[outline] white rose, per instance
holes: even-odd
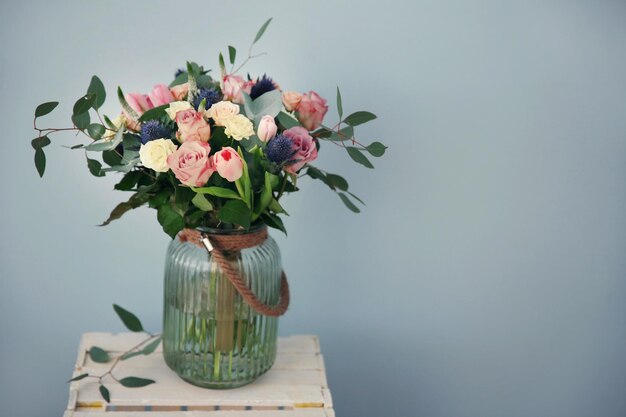
[[[176,119],[176,115],[179,111],[183,111],[189,109],[193,108],[192,107],[190,103],[186,101],[177,101],[169,103],[169,107],[165,110],[171,119],[171,120],[175,120]]]
[[[170,139],[156,139],[142,145],[139,151],[140,160],[143,165],[144,166],[157,172],[166,172],[170,169],[167,164],[167,157],[171,154],[176,151],[177,147]]]
[[[229,118],[225,122],[225,133],[227,136],[239,141],[245,138],[246,139],[255,134],[252,122],[247,118],[243,115],[238,114]]]
[[[220,102],[213,104],[209,109],[205,111],[205,116],[214,119],[216,126],[225,126],[225,122],[232,117],[239,114],[239,106],[228,101],[220,101]]]

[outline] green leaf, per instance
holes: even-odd
[[[35,118],[40,117],[46,115],[50,113],[57,107],[59,103],[57,102],[46,102],[37,106],[36,110],[35,111]]]
[[[372,143],[366,147],[367,150],[372,156],[376,157],[380,157],[384,155],[385,151],[388,147],[386,146],[380,142],[374,142]]]
[[[146,122],[144,121],[159,119],[166,115],[166,111],[169,107],[169,104],[165,104],[148,110],[141,115],[138,119],[139,122]]]
[[[44,153],[43,149],[39,148],[38,147],[35,151],[35,153],[34,160],[36,168],[41,178],[42,176],[43,178],[44,170],[45,172],[46,160],[45,153]]]
[[[103,83],[96,75],[92,76],[90,84],[87,90],[87,94],[94,94],[95,98],[93,106],[96,110],[100,108],[104,103],[106,98],[106,92]]]
[[[214,210],[212,205],[206,198],[203,193],[197,193],[193,198],[191,201],[193,205],[203,211],[210,211]]]
[[[252,101],[249,101],[249,95],[243,92],[244,100],[244,108],[247,117],[253,120],[256,127],[263,116],[268,115],[272,117],[276,117],[280,113],[283,106],[282,99],[282,93],[278,90],[273,90],[263,94]]]
[[[103,385],[100,385],[99,387],[99,391],[104,400],[108,403],[110,403],[110,393],[108,389]]]
[[[196,192],[196,193],[207,194],[222,198],[233,199],[241,199],[238,193],[232,190],[225,188],[214,186],[210,187],[204,187],[200,188],[192,187],[192,190]]]
[[[293,127],[301,126],[300,122],[299,122],[288,114],[283,111],[281,111],[276,117],[280,123],[286,129],[290,129]]]
[[[266,225],[273,228],[280,230],[287,235],[287,232],[285,228],[281,218],[274,214],[268,213],[264,213],[261,217]]]
[[[270,18],[264,23],[258,31],[254,39],[253,44],[254,44],[259,41],[261,37],[262,37],[270,23],[272,19],[273,18]]]
[[[140,171],[132,171],[126,174],[125,174],[123,178],[114,187],[114,189],[122,191],[129,191],[133,189],[137,184],[140,179],[144,174]]]
[[[100,162],[94,159],[87,158],[87,162],[88,168],[91,174],[97,177],[101,177],[106,175],[105,174],[102,170],[102,166]]]
[[[187,101],[193,103],[197,95],[198,91],[198,87],[196,78],[196,74],[192,65],[190,62],[187,62],[188,83],[189,85],[188,92],[188,96]]]
[[[89,353],[90,358],[95,362],[100,363],[105,363],[109,361],[111,359],[108,353],[108,352],[101,348],[96,346],[94,346],[90,348]]]
[[[87,112],[80,114],[76,115],[72,115],[71,119],[74,124],[78,129],[82,130],[87,129],[90,123],[90,116],[88,112]]]
[[[139,207],[147,202],[149,198],[149,194],[139,192],[134,194],[130,197],[128,201],[120,203],[114,208],[107,219],[101,224],[98,226],[105,226],[111,223],[111,222],[120,218],[127,212],[138,207]]]
[[[109,151],[104,151],[102,152],[102,156],[103,162],[104,162],[111,167],[116,166],[121,164],[122,160],[122,156],[115,150],[107,150]],[[105,170],[104,168],[103,171]]]
[[[132,119],[136,120],[138,119],[138,115],[134,109],[129,105],[124,96],[122,89],[118,85],[117,93],[118,99],[122,107],[128,114]]]
[[[347,191],[348,189],[348,184],[346,180],[342,177],[338,175],[329,173],[326,173],[326,178],[329,184],[330,184],[334,187],[339,189],[343,191]]]
[[[284,213],[288,215],[287,213],[277,200],[273,198],[270,202],[268,206],[268,210],[270,210],[276,213]]]
[[[67,382],[69,382],[78,381],[83,379],[89,376],[89,374],[88,373],[84,373],[72,378]]]
[[[142,387],[155,383],[155,381],[154,380],[137,377],[131,376],[130,377],[126,377],[119,380],[119,381],[123,386],[131,388]]]
[[[91,107],[92,107],[94,103],[96,98],[95,94],[88,94],[78,99],[75,103],[73,109],[73,115],[79,115],[88,112]]]
[[[125,354],[121,357],[121,360],[126,360],[133,357],[141,355],[147,355],[153,353],[156,349],[160,343],[162,338],[161,335],[154,340],[148,344],[142,349],[137,351],[131,352],[129,352]]]
[[[364,154],[357,148],[348,146],[350,147],[346,148],[349,155],[354,161],[368,168],[374,168],[374,167]]]
[[[112,139],[101,139],[94,142],[86,146],[84,150],[91,151],[96,151],[100,152],[105,151],[109,151],[113,150],[122,142],[123,138],[124,128],[119,128],[115,135]],[[102,127],[103,130],[105,126],[97,125]],[[94,123],[89,127],[94,126]]]
[[[346,207],[355,213],[359,213],[360,211],[358,207],[348,198],[346,194],[342,193],[338,193],[339,196],[342,201]]]
[[[272,183],[277,181],[278,177],[266,171],[265,173],[264,184],[260,197],[257,208],[255,212],[254,220],[264,212],[270,203],[273,198],[272,188]]]
[[[370,112],[366,111],[358,111],[353,113],[346,117],[345,121],[343,122],[349,125],[354,126],[360,125],[370,121],[376,119],[376,115]]]
[[[31,145],[35,150],[40,149],[47,146],[51,143],[50,139],[46,136],[41,136],[36,138],[31,141]]]
[[[163,229],[172,239],[176,237],[177,233],[184,228],[185,224],[183,217],[168,204],[164,204],[158,208],[157,214],[157,218]]]
[[[219,58],[219,65],[222,77],[224,77],[226,74],[226,69],[223,55],[220,51]]]
[[[80,149],[84,147],[84,145],[82,144],[78,144],[76,145],[75,145],[69,148],[73,150],[77,149]]]
[[[251,217],[252,214],[250,209],[243,201],[237,200],[231,200],[226,202],[219,212],[218,219],[224,222],[240,225],[247,229],[250,225]]]
[[[357,196],[351,192],[348,191],[348,194],[358,201],[360,203],[365,206],[366,205],[362,199],[361,199]]]
[[[342,99],[340,92],[339,87],[337,87],[337,107],[339,119],[341,120],[343,114]]]
[[[236,49],[232,46],[229,45],[228,47],[229,53],[229,60],[231,65],[234,65],[236,56]]]
[[[105,131],[105,127],[102,125],[98,123],[93,123],[88,126],[87,131],[89,136],[94,139],[97,140],[101,138]]]
[[[140,321],[137,316],[125,309],[116,304],[113,304],[113,308],[121,320],[128,330],[135,332],[139,332],[143,331],[143,327]]]

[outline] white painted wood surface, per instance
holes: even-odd
[[[185,382],[167,367],[163,359],[161,346],[151,355],[141,355],[121,362],[114,370],[115,377],[137,376],[156,380],[155,384],[140,388],[126,388],[109,379],[103,381],[111,393],[111,403],[107,404],[99,394],[97,380],[88,378],[70,383],[68,407],[64,417],[224,417],[268,417],[273,416],[296,417],[334,417],[331,395],[327,383],[323,358],[320,352],[318,337],[309,335],[299,335],[279,339],[277,359],[272,369],[251,384],[239,388],[227,390],[213,390],[197,387]],[[106,372],[111,365],[93,362],[87,353],[92,346],[98,346],[108,351],[113,358],[145,339],[145,334],[127,333],[114,334],[106,333],[87,333],[82,335],[73,377],[87,372],[98,375]]]

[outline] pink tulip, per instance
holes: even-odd
[[[219,175],[231,182],[238,180],[242,176],[243,170],[243,164],[239,155],[232,147],[225,147],[213,156],[214,165]]]
[[[200,187],[206,184],[206,183],[215,170],[213,159],[209,157],[210,149],[210,144],[197,141],[184,142],[174,153],[168,156],[167,161],[167,165],[173,172],[177,179],[186,185]]]
[[[132,109],[140,116],[146,111],[154,107],[154,106],[150,99],[147,95],[138,93],[130,93],[125,95],[125,99]],[[126,116],[130,118],[130,115],[126,114]]]
[[[273,117],[269,115],[261,117],[257,131],[257,135],[262,142],[267,142],[276,135],[277,131],[277,126]]]
[[[169,88],[163,84],[156,84],[153,89],[149,95],[150,100],[155,107],[167,104],[175,100],[175,99]]]

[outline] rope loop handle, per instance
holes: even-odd
[[[220,267],[231,283],[247,304],[260,314],[271,317],[279,317],[285,313],[290,303],[290,292],[286,274],[281,270],[280,300],[278,304],[271,306],[266,304],[258,298],[242,279],[236,266],[228,260],[227,254],[256,246],[264,242],[268,238],[267,229],[263,228],[258,231],[247,234],[235,235],[224,235],[204,233],[193,229],[183,229],[178,236],[181,242],[189,242],[206,249]]]

